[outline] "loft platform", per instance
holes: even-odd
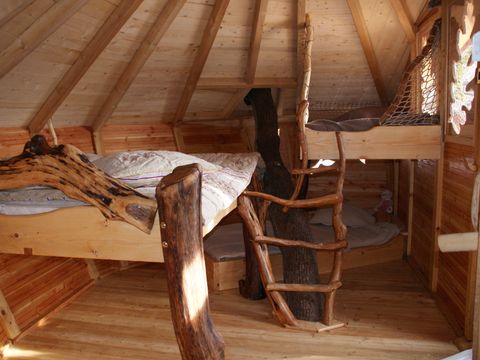
[[[431,159],[435,160],[440,159],[442,148],[442,131],[440,125],[427,125],[423,126],[378,126],[363,132],[343,132],[343,139],[345,146],[345,157],[348,159]],[[305,133],[309,159],[338,159],[338,153],[335,136],[335,132],[329,132],[315,131],[305,127]]]

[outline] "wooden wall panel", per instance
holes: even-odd
[[[39,320],[87,287],[92,284],[85,262],[73,259],[46,257],[10,255],[0,254],[0,287],[15,317],[17,323],[21,331],[25,331]]]
[[[8,158],[19,154],[22,152],[24,144],[28,141],[30,137],[28,132],[26,129],[14,128],[3,128],[0,132],[0,158]],[[71,144],[77,147],[81,150],[87,153],[92,153],[94,152],[90,129],[87,127],[70,127],[68,128],[62,128],[56,129],[59,144],[60,143]],[[52,144],[52,140],[49,132],[45,130],[41,132],[47,137],[48,141]]]
[[[414,161],[414,180],[413,203],[412,231],[411,254],[411,261],[413,261],[415,266],[420,272],[427,284],[431,282],[432,276],[431,269],[433,258],[433,242],[435,241],[434,228],[434,203],[437,162],[429,160]],[[408,177],[404,181],[407,185],[407,194],[408,192]]]
[[[242,134],[242,129],[238,127],[218,126],[194,125],[185,125],[175,129],[177,144],[180,151],[187,153],[231,152],[248,152],[248,146],[246,143]]]
[[[441,233],[454,233],[474,231],[471,224],[470,215],[471,200],[475,174],[466,167],[466,161],[473,162],[474,148],[469,146],[451,143],[447,143],[445,147],[444,166],[443,197]],[[467,338],[471,338],[471,324],[473,313],[472,299],[473,293],[470,282],[472,276],[471,269],[475,254],[463,252],[464,253],[440,253],[438,268],[438,299],[451,321],[464,331]]]
[[[409,182],[410,160],[400,160],[399,163],[399,173],[398,196],[398,202],[397,207],[398,211],[397,216],[404,224],[408,224],[408,217],[409,195]]]
[[[380,160],[367,160],[366,165],[357,160],[347,160],[345,184],[344,185],[344,193],[345,201],[357,206],[368,209],[375,207],[379,202],[381,198],[381,192],[387,189],[393,192],[393,162]],[[334,174],[327,174],[311,178],[309,189],[311,196],[323,194],[333,189],[336,179]]]
[[[169,124],[149,124],[139,125],[141,124],[129,125],[125,124],[123,125],[106,125],[101,132],[106,153],[112,153],[121,151],[144,150],[176,150],[175,142],[172,129]]]

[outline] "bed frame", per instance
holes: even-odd
[[[177,167],[171,174],[162,179],[156,190],[156,201],[146,197],[97,169],[77,148],[67,145],[50,148],[43,137],[35,137],[26,145],[23,153],[11,159],[0,161],[0,189],[9,189],[34,185],[48,185],[61,189],[67,196],[96,205],[60,209],[49,213],[34,215],[0,216],[0,253],[136,261],[165,262],[172,320],[182,359],[224,359],[224,339],[215,329],[210,315],[203,245],[203,236],[215,227],[220,220],[236,207],[236,200],[226,209],[217,214],[209,224],[202,225],[201,214],[201,173],[197,164]]]
[[[0,215],[0,253],[95,259],[129,261],[164,262],[159,220],[156,215],[150,235],[125,222],[106,219],[98,209],[92,206],[75,206],[77,207],[63,208],[51,212],[32,215]],[[203,226],[201,234],[206,235],[229,213],[236,208],[236,200],[229,207],[217,215],[210,223]]]
[[[345,149],[345,155],[347,159],[381,159],[385,160],[392,159],[428,159],[437,160],[441,158],[442,130],[440,125],[425,125],[423,126],[379,126],[375,127],[370,130],[361,132],[343,132],[343,138]],[[335,132],[329,132],[315,131],[305,127],[305,133],[308,159],[339,159],[335,136]]]

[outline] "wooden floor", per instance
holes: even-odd
[[[227,359],[440,359],[458,351],[451,341],[454,335],[428,293],[424,290],[405,263],[397,262],[349,270],[344,273],[344,286],[338,294],[337,310],[338,318],[348,322],[348,326],[328,333],[314,334],[283,329],[272,320],[270,309],[266,301],[253,302],[242,299],[234,290],[211,296],[214,323],[225,338]],[[15,345],[6,350],[5,359],[36,359],[40,360],[77,359],[111,360],[118,359],[179,359],[179,354],[171,323],[164,271],[150,265],[124,271],[100,280],[96,286],[79,297],[70,305],[46,319]]]

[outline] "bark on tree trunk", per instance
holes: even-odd
[[[156,188],[156,197],[158,204],[163,251],[168,282],[168,288],[172,319],[182,359],[187,360],[202,360],[206,359],[217,360],[224,359],[224,344],[222,336],[216,331],[210,316],[209,302],[203,246],[201,214],[201,174],[197,164],[176,167],[173,173],[164,178]]]
[[[263,180],[263,192],[287,199],[293,194],[293,186],[290,174],[283,164],[280,154],[280,139],[278,135],[278,124],[275,104],[274,104],[270,89],[252,89],[246,97],[246,103],[252,106],[256,124],[256,146],[266,164],[266,170]],[[284,283],[319,284],[319,279],[315,251],[295,248],[281,248],[284,267]],[[291,209],[285,214],[280,206],[272,204],[269,210],[269,217],[273,227],[275,237],[313,242],[311,233],[305,212],[301,209]],[[322,317],[323,294],[313,293],[287,292],[285,297],[292,312],[298,319],[312,321],[320,321]]]

